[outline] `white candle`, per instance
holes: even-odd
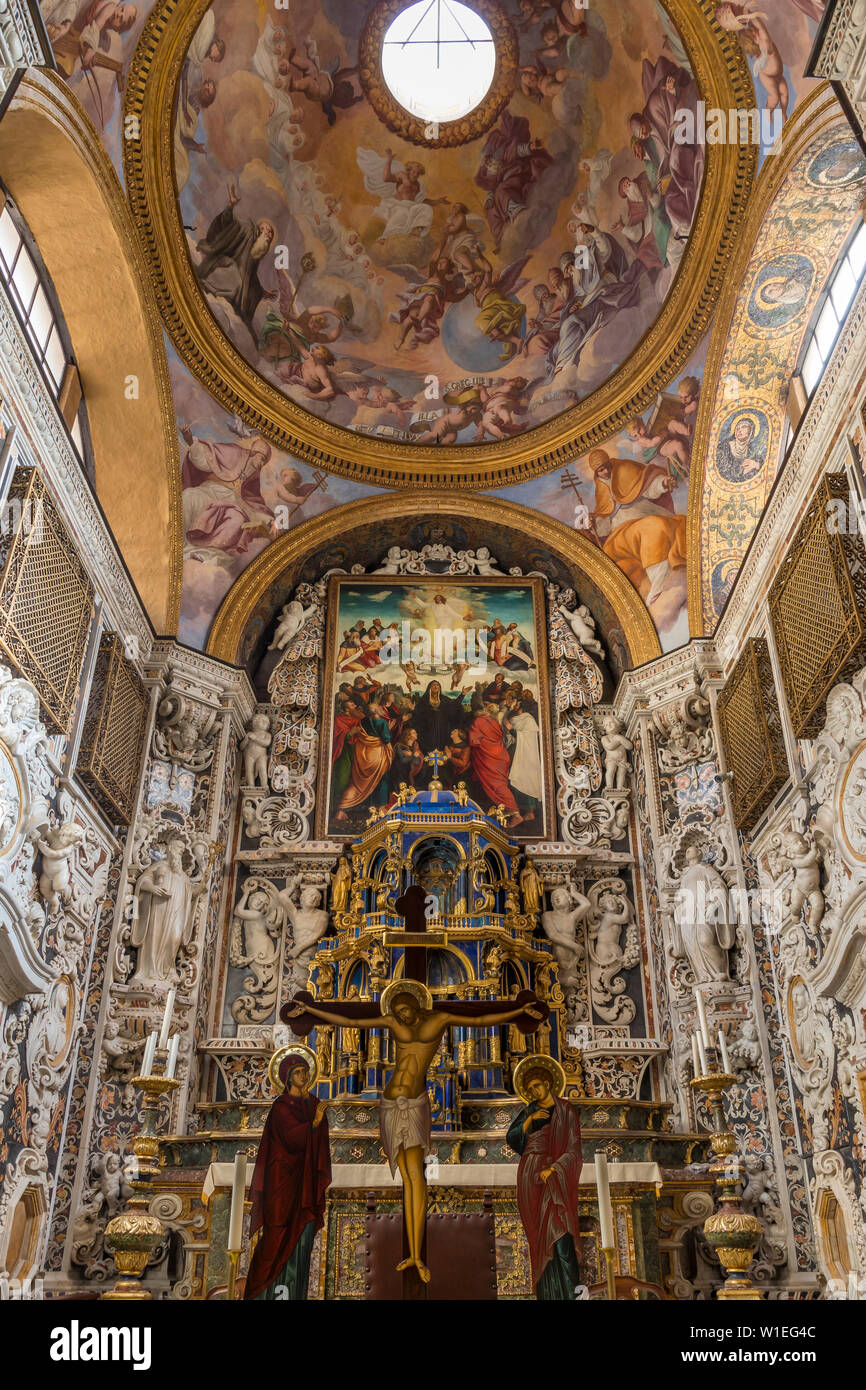
[[[145,1047],[142,1064],[141,1075],[146,1077],[152,1075],[154,1059],[157,1041],[157,1034],[154,1030],[148,1037]]]
[[[605,1154],[596,1152],[595,1157],[595,1167],[600,1226],[601,1244],[603,1248],[610,1249],[614,1247],[613,1220],[613,1214],[611,1202],[607,1159]]]
[[[724,1073],[731,1074],[731,1065],[724,1033],[720,1028],[719,1033],[719,1045]]]
[[[701,1069],[701,1075],[708,1075],[709,1071],[708,1063],[703,1040],[699,1034],[694,1034],[695,1039],[699,1056],[699,1060]]]
[[[159,1036],[158,1046],[160,1050],[165,1050],[168,1045],[173,1012],[177,991],[176,987],[172,986],[167,995],[161,1030]]]
[[[169,1058],[167,1063],[166,1074],[167,1078],[174,1079],[175,1075],[178,1058],[180,1035],[176,1033],[170,1040]]]
[[[700,1057],[698,1049],[698,1042],[697,1037],[694,1033],[691,1038],[692,1047],[693,1073],[696,1078],[702,1074],[700,1067]]]
[[[711,1045],[706,1011],[703,997],[700,991],[696,989],[695,994],[699,1024],[702,1042],[705,1049],[709,1049]]]
[[[242,1237],[244,1213],[244,1203],[246,1191],[246,1170],[247,1162],[246,1155],[238,1151],[235,1156],[229,1228],[228,1243],[227,1247],[229,1251],[240,1251],[243,1247]]]

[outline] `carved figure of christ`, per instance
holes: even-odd
[[[389,1013],[369,1016],[369,1005],[346,1004],[343,1008],[318,1008],[307,995],[298,996],[282,1010],[281,1017],[297,1031],[309,1032],[316,1020],[341,1027],[387,1029],[395,1039],[396,1065],[380,1100],[380,1135],[392,1172],[398,1166],[403,1180],[403,1208],[409,1255],[396,1267],[401,1271],[413,1265],[424,1284],[430,1281],[430,1272],[421,1259],[426,1224],[427,1196],[424,1156],[430,1150],[431,1132],[430,1110],[426,1089],[427,1072],[447,1026],[478,1027],[515,1023],[524,1032],[533,1032],[548,1015],[548,1008],[529,991],[522,992],[515,1001],[473,1001],[431,1010],[421,1009],[413,993],[396,994]]]

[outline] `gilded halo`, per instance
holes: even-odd
[[[318,1063],[316,1054],[310,1047],[297,1041],[293,1041],[277,1050],[271,1058],[268,1067],[268,1077],[272,1090],[277,1094],[282,1094],[285,1088],[279,1077],[279,1068],[286,1057],[292,1055],[299,1055],[307,1061],[310,1069],[310,1078],[307,1091],[311,1090],[317,1079],[318,1073]]]
[[[549,1074],[551,1090],[556,1099],[563,1094],[566,1082],[564,1069],[556,1059],[546,1055],[531,1054],[522,1058],[514,1069],[513,1078],[513,1086],[518,1095],[527,1103],[531,1099],[526,1088],[528,1076],[534,1071],[543,1071]]]
[[[420,1008],[424,1010],[431,1010],[433,1002],[431,993],[427,986],[416,981],[399,979],[391,981],[381,995],[380,1006],[383,1015],[389,1012],[390,1006],[395,997],[401,994],[409,994],[415,998]]]

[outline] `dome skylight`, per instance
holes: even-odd
[[[475,109],[487,94],[493,81],[496,65],[496,44],[486,22],[478,13],[456,0],[419,0],[399,13],[387,30],[382,47],[382,73],[390,91],[403,108],[421,120],[433,123],[444,123],[460,119]]]

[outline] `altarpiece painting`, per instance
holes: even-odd
[[[470,796],[485,808],[503,807],[509,831],[521,838],[544,839],[551,822],[550,719],[544,636],[543,590],[540,580],[503,577],[471,582],[458,578],[392,579],[375,576],[331,579],[326,669],[326,724],[321,743],[321,785],[328,789],[319,832],[332,838],[360,830],[372,811],[393,804],[403,784],[421,789],[437,779],[448,789],[464,783]]]

